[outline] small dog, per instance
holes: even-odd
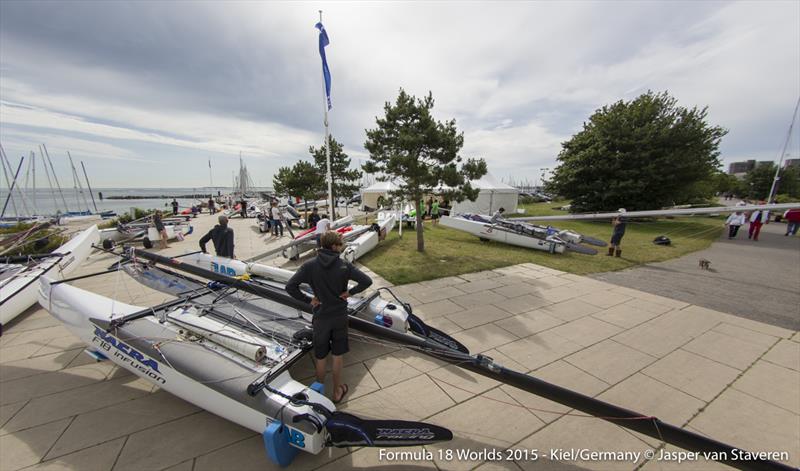
[[[709,270],[711,262],[709,260],[705,259],[700,259],[699,261],[699,265],[700,269],[705,270]]]

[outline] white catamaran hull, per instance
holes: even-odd
[[[0,282],[0,326],[3,326],[31,306],[36,303],[38,286],[36,282],[38,278],[44,275],[52,279],[62,279],[74,271],[88,256],[92,249],[92,245],[100,241],[97,226],[93,226],[79,234],[53,252],[61,255],[43,259],[35,266],[27,269],[20,267],[16,274]]]
[[[442,216],[440,220],[441,225],[451,228],[469,233],[481,238],[517,246],[555,253],[563,253],[565,250],[565,245],[524,235],[500,229],[492,225],[456,217]]]
[[[361,235],[353,241],[348,243],[341,256],[344,259],[352,263],[376,247],[381,239],[382,241],[386,236],[394,227],[396,219],[395,215],[389,215],[386,218],[378,223],[378,231],[371,230]]]

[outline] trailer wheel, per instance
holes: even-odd
[[[114,248],[114,242],[110,239],[107,238],[102,241],[102,247],[106,250],[110,250]]]
[[[151,249],[153,248],[153,244],[151,240],[147,237],[144,237],[143,242],[144,247],[147,249]]]
[[[490,240],[490,239],[479,237],[479,240],[484,243],[489,242]]]

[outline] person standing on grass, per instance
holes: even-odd
[[[372,280],[360,270],[340,257],[345,245],[341,234],[327,230],[321,237],[321,249],[315,258],[303,264],[286,284],[286,291],[294,298],[311,305],[312,310],[313,346],[316,375],[316,380],[320,383],[324,383],[326,374],[328,353],[332,354],[333,398],[334,403],[339,403],[349,390],[348,385],[342,382],[343,355],[349,351],[348,334],[348,309],[347,298],[363,291],[372,284]],[[312,289],[313,297],[309,297],[300,290],[300,284],[307,284]],[[358,285],[347,290],[349,280],[355,281]]]
[[[212,240],[217,256],[235,258],[234,253],[234,232],[232,228],[228,227],[228,218],[221,214],[218,218],[218,224],[199,240],[200,249],[203,253],[207,253],[206,244]]]
[[[750,214],[749,222],[750,222],[748,233],[748,239],[751,239],[758,242],[758,238],[762,225],[769,222],[769,210],[757,210]]]
[[[440,215],[439,203],[438,199],[432,201],[431,208],[431,216],[433,223],[433,225],[437,225]]]
[[[736,238],[739,229],[741,225],[745,224],[745,215],[738,211],[731,214],[727,219],[724,226],[728,226],[729,230],[728,239],[732,239]]]
[[[620,208],[616,217],[612,219],[612,223],[613,229],[607,256],[621,257],[621,241],[625,234],[627,222],[626,218],[623,216],[627,213],[625,208]]]

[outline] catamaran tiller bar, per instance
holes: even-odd
[[[664,422],[657,418],[626,409],[544,381],[532,376],[506,368],[481,355],[474,356],[444,348],[440,345],[423,338],[415,338],[351,315],[349,319],[350,327],[368,334],[416,348],[420,351],[446,362],[495,380],[518,388],[632,430],[687,450],[720,457],[718,461],[742,470],[791,470],[796,469],[779,462],[760,458],[741,449]],[[310,313],[311,306],[287,295],[273,291],[250,282],[215,273],[183,262],[179,260],[137,250],[136,256],[238,289]]]

